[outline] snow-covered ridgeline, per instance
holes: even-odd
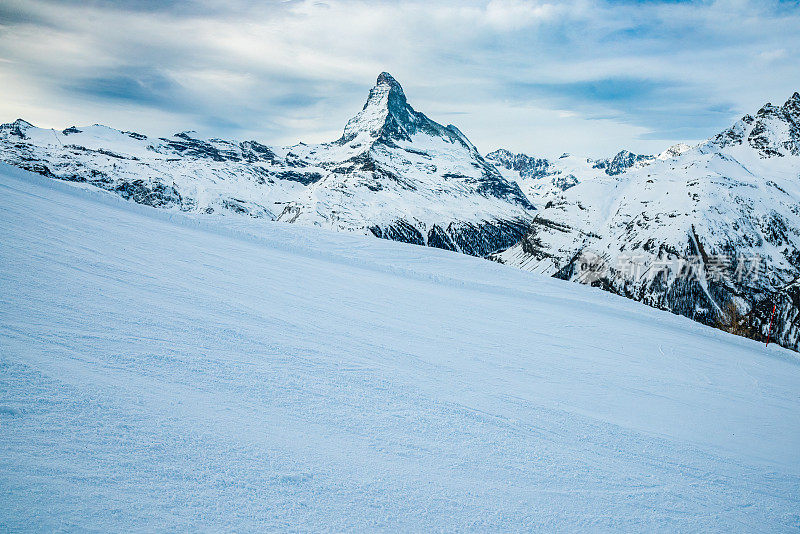
[[[523,153],[513,153],[505,149],[499,149],[490,153],[485,157],[509,180],[518,183],[523,191],[536,206],[545,206],[552,195],[556,195],[582,182],[589,180],[602,179],[607,176],[617,176],[631,169],[640,168],[656,161],[675,158],[692,147],[680,142],[656,156],[635,154],[623,149],[612,157],[600,159],[585,158],[566,153],[553,160],[531,156]]]
[[[316,145],[299,144],[289,147],[268,147],[253,141],[240,142],[199,138],[191,131],[155,140],[134,132],[119,131],[102,126],[74,127],[59,131],[36,128],[22,120],[0,126],[0,161],[55,178],[88,183],[143,204],[183,211],[209,213],[233,213],[354,232],[464,252],[473,255],[485,255],[509,247],[524,235],[535,210],[516,183],[507,181],[454,126],[442,126],[411,108],[399,83],[386,73],[381,73],[363,109],[347,123],[340,140]]]
[[[800,94],[796,93],[782,106],[766,105],[753,116],[747,115],[727,130],[694,148],[674,147],[658,157],[611,177],[603,173],[585,174],[570,188],[560,189],[548,184],[541,186],[546,198],[528,236],[514,247],[494,257],[501,262],[564,279],[584,281],[650,305],[762,340],[767,336],[773,304],[778,306],[773,338],[785,346],[797,349],[800,341],[800,207]],[[587,255],[599,258],[605,267],[600,276],[585,277],[580,268]]]

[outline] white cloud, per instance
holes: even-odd
[[[582,0],[559,2],[510,0],[423,2],[375,2],[341,0],[268,3],[208,2],[174,7],[167,2],[156,11],[128,9],[126,4],[7,0],[0,12],[6,21],[0,29],[0,118],[10,120],[19,116],[48,125],[97,122],[159,134],[193,128],[205,134],[255,138],[275,143],[334,138],[359,107],[379,71],[388,70],[403,83],[412,104],[437,120],[455,122],[482,150],[505,144],[519,150],[600,154],[619,146],[647,152],[679,140],[657,118],[658,113],[709,131],[769,100],[777,102],[800,88],[800,64],[792,60],[800,46],[800,11],[792,5],[741,0],[693,4],[612,4]],[[607,80],[643,85],[642,96],[633,104],[625,94],[615,100]]]
[[[517,29],[524,28],[537,23],[552,20],[560,10],[557,6],[550,4],[519,0],[491,0],[485,8],[485,20],[488,24],[500,29]]]
[[[783,59],[787,57],[787,51],[782,48],[780,49],[776,49],[760,52],[757,57],[762,61],[767,62],[772,62],[778,60]]]

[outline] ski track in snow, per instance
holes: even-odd
[[[800,369],[795,353],[719,332],[605,293],[445,251],[274,223],[210,220],[162,212],[0,165],[0,531],[284,530],[317,531],[543,530],[552,531],[796,531],[800,526]]]

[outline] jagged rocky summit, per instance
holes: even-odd
[[[273,148],[254,141],[237,142],[214,138],[201,140],[193,131],[155,139],[134,132],[120,131],[103,126],[71,127],[61,131],[37,128],[22,119],[0,126],[0,160],[54,178],[85,183],[111,191],[136,202],[162,208],[205,213],[229,213],[370,234],[389,239],[442,248],[482,256],[507,248],[524,236],[536,210],[514,181],[507,180],[490,164],[455,126],[442,126],[411,107],[400,84],[388,73],[381,73],[362,110],[348,122],[340,139],[330,143]]]
[[[622,156],[620,163],[634,163],[622,173],[606,172],[614,165],[608,165],[599,173],[584,173],[570,188],[553,187],[551,174],[541,174],[532,182],[523,175],[521,182],[526,193],[539,181],[544,200],[528,235],[515,246],[491,257],[497,261],[543,274],[586,283],[698,321],[764,341],[767,336],[773,304],[777,307],[772,339],[796,351],[800,339],[800,96],[796,92],[783,106],[765,105],[754,115],[746,115],[734,125],[696,147],[677,146],[654,158],[640,159]],[[535,161],[529,168],[552,168]]]

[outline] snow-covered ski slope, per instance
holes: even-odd
[[[0,531],[288,530],[301,531],[545,530],[550,531],[796,531],[800,524],[800,368],[795,353],[729,335],[610,294],[447,251],[245,218],[198,219],[133,204],[99,190],[84,190],[3,165],[0,169]]]

